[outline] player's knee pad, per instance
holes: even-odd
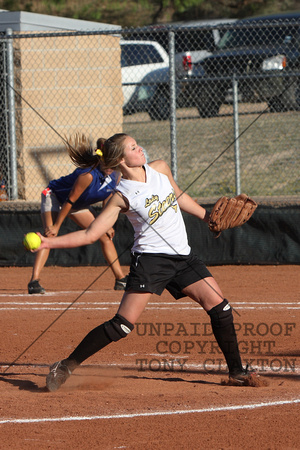
[[[134,325],[130,323],[130,322],[120,315],[116,314],[112,319],[104,323],[104,328],[107,335],[111,340],[116,342],[117,341],[121,339],[126,337],[134,328]]]
[[[208,310],[208,314],[210,317],[212,326],[217,328],[221,328],[233,323],[233,318],[232,309],[229,303],[225,298],[220,304],[214,307],[209,311]]]

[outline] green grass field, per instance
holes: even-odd
[[[264,109],[264,105],[240,105],[239,128],[240,137],[239,142],[241,191],[253,196],[295,196],[300,194],[300,147],[299,112],[290,112],[273,114],[267,113],[260,114]],[[235,194],[236,186],[234,131],[233,117],[230,106],[224,106],[218,118],[201,119],[194,109],[177,110],[177,180],[182,189],[186,189],[192,197],[210,197]],[[125,117],[124,124],[124,131],[136,138],[137,142],[145,148],[148,152],[150,159],[164,158],[170,164],[170,125],[168,121],[152,122],[146,112]]]

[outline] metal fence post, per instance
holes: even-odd
[[[235,74],[233,76],[233,108],[234,130],[234,143],[235,165],[235,179],[236,195],[241,194],[241,190],[240,169],[240,160],[239,137],[239,123],[238,100],[238,81]]]
[[[175,60],[175,35],[174,31],[169,31],[168,35],[169,41],[169,75],[170,97],[170,132],[171,154],[171,171],[176,182],[177,180],[177,134],[176,111],[176,83]]]
[[[14,79],[14,69],[13,46],[13,39],[8,37],[7,42],[7,70],[8,92],[8,109],[9,131],[10,162],[10,175],[11,179],[10,188],[10,193],[9,198],[12,200],[16,200],[18,197],[17,174],[17,156],[16,133],[15,104]],[[12,36],[12,29],[6,29],[6,36]]]

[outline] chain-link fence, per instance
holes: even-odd
[[[211,197],[245,192],[252,196],[294,196],[300,193],[299,121],[300,99],[300,14],[291,20],[261,21],[220,21],[203,24],[162,26],[123,30],[119,36],[110,32],[31,33],[0,36],[1,50],[1,88],[0,103],[2,110],[0,125],[1,144],[0,149],[1,176],[10,200],[38,201],[41,192],[50,180],[69,173],[75,168],[68,159],[64,146],[64,138],[76,132],[82,132],[95,139],[123,131],[133,136],[147,151],[150,160],[162,158],[169,163],[180,186],[194,197]],[[12,62],[6,57],[11,42],[13,50]]]

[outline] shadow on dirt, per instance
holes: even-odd
[[[24,376],[24,374],[17,374],[7,373],[7,374],[0,376],[0,380],[13,386],[18,387],[19,390],[23,391],[23,390],[31,392],[41,393],[43,392],[47,392],[47,391],[46,387],[40,387],[35,383],[33,381],[22,379],[10,378],[13,377],[20,376]],[[40,376],[44,378],[44,375],[30,374],[26,374],[29,376]]]

